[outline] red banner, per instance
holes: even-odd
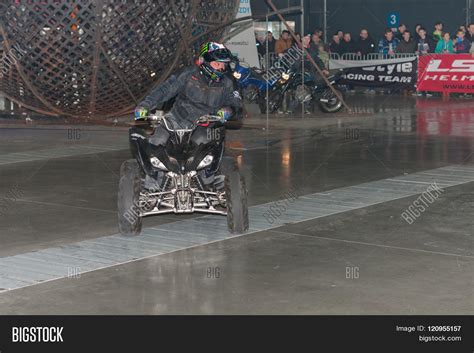
[[[451,92],[470,93],[474,94],[474,56],[467,54],[432,54],[420,56],[418,62],[418,74],[417,91],[444,92]]]

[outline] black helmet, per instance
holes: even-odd
[[[211,80],[218,81],[222,78],[225,72],[214,69],[210,64],[210,62],[214,61],[226,63],[228,68],[228,64],[232,61],[233,57],[231,51],[221,44],[214,42],[205,42],[201,47],[199,53],[199,60],[198,62],[202,73],[209,77]]]

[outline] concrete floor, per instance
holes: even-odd
[[[474,314],[474,225],[472,210],[474,203],[474,183],[468,182],[447,189],[411,226],[400,217],[419,195],[411,196],[224,240],[108,267],[76,276],[0,292],[0,314],[419,314]],[[280,199],[291,189],[301,196],[452,165],[473,166],[474,136],[474,102],[465,100],[417,99],[409,97],[386,96],[366,97],[358,95],[349,97],[348,102],[356,114],[339,113],[335,116],[273,117],[268,126],[263,116],[250,117],[244,130],[228,132],[228,147],[237,157],[247,181],[251,206]],[[122,128],[58,126],[43,128],[10,127],[0,129],[0,158],[12,162],[0,164],[0,194],[3,198],[14,188],[19,195],[0,214],[0,258],[29,253],[117,233],[116,214],[116,197],[119,168],[122,161],[129,158],[127,132]],[[175,215],[146,218],[144,226],[149,227],[191,218]],[[11,153],[40,151],[32,161],[18,162]],[[68,156],[53,158],[46,151],[81,146]],[[84,146],[102,146],[110,151],[97,153],[86,151]],[[73,128],[80,128],[80,138],[70,138]]]

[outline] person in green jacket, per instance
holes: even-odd
[[[450,34],[447,32],[445,32],[441,40],[439,40],[436,46],[435,53],[441,54],[446,53],[454,53],[454,49],[452,40],[450,38]]]
[[[329,54],[326,50],[324,43],[320,42],[318,45],[319,53],[319,58],[321,59],[327,69],[329,66]]]

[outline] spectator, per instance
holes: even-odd
[[[393,32],[390,28],[386,28],[384,36],[384,38],[379,41],[378,48],[379,53],[384,55],[382,56],[386,57],[389,56],[393,56],[396,52],[399,41],[398,40],[395,36]],[[384,89],[383,93],[391,94],[392,92],[390,89],[386,91]]]
[[[413,37],[413,38],[417,43],[420,38],[419,33],[419,31],[422,27],[423,28],[421,24],[416,24],[415,27],[415,31]]]
[[[435,53],[441,54],[446,53],[452,54],[454,51],[453,43],[448,32],[447,32],[443,34],[443,39],[439,41],[438,42],[436,46]]]
[[[359,39],[355,46],[355,50],[358,55],[366,56],[368,54],[373,53],[376,51],[375,47],[375,43],[374,41],[369,34],[368,30],[366,28],[362,28],[360,32]],[[364,92],[368,94],[375,94],[375,91],[373,87],[368,87]]]
[[[313,33],[313,34],[317,34],[320,40],[320,41],[324,43],[323,38],[323,34],[324,34],[322,29],[320,28],[316,28]]]
[[[473,59],[474,57],[474,23],[470,23],[467,27],[467,29],[466,38],[471,41],[471,44],[470,53],[473,54]]]
[[[472,43],[474,42],[474,23],[472,23],[468,25],[467,29],[466,38],[470,40],[471,44]]]
[[[337,33],[337,34],[339,37],[341,42],[342,42],[344,34],[342,30],[338,30]]]
[[[300,33],[296,32],[295,35],[296,39],[300,42],[301,42],[301,38],[302,40]],[[298,42],[294,43],[297,44],[297,43]]]
[[[417,44],[411,37],[411,35],[409,31],[405,30],[403,33],[403,37],[401,41],[398,44],[396,48],[396,52],[399,53],[415,53]]]
[[[322,42],[322,41],[318,33],[316,33],[316,32],[312,34],[311,39],[311,44],[314,48],[318,48],[320,43]]]
[[[434,41],[436,45],[438,41],[442,40],[443,34],[443,26],[442,22],[438,21],[439,22],[436,22],[434,27],[435,29],[432,35],[433,41],[434,39]]]
[[[263,56],[266,54],[265,51],[264,40],[262,36],[256,34],[255,38],[256,40],[257,51],[259,55]]]
[[[332,40],[329,47],[331,53],[336,53],[340,55],[344,54],[343,53],[343,48],[341,45],[341,40],[337,33],[335,33],[332,38]]]
[[[358,41],[355,46],[355,50],[357,54],[365,56],[366,55],[370,53],[374,53],[375,51],[375,43],[373,39],[371,38],[367,29],[363,28],[360,32],[360,36]]]
[[[319,51],[319,57],[324,64],[324,65],[327,69],[329,66],[329,53],[327,52],[324,44],[321,40],[318,47]]]
[[[271,31],[268,31],[266,40],[264,42],[264,52],[266,55],[267,49],[267,40],[268,42],[268,52],[271,56],[271,53],[275,53],[275,47],[276,41],[273,37],[273,35]]]
[[[457,35],[454,46],[455,52],[459,54],[460,53],[469,53],[471,45],[471,42],[466,38],[464,32],[461,30],[457,30]]]
[[[355,44],[352,40],[351,35],[348,31],[343,35],[343,39],[341,43],[341,50],[343,54],[350,53],[355,53]],[[355,93],[355,90],[353,85],[347,85],[347,91],[350,93]]]
[[[342,50],[343,53],[355,53],[355,45],[353,41],[352,40],[351,35],[349,32],[345,32],[343,36],[343,41],[341,42]]]
[[[311,35],[308,34],[302,38],[302,43],[307,53],[304,57],[304,68],[310,72],[314,80],[318,80],[319,74],[310,61],[308,57],[310,56],[314,61],[318,67],[322,70],[323,74],[327,76],[329,73],[326,68],[323,62],[320,58],[318,54],[318,48],[313,46],[311,42]],[[308,114],[311,112],[310,102],[304,102],[304,112]],[[289,105],[289,111],[292,112],[298,103],[294,99]],[[300,70],[302,69],[302,64],[301,60],[295,62],[293,67]]]
[[[400,41],[402,41],[403,37],[403,35],[407,30],[407,28],[405,24],[400,24],[398,27],[398,32],[396,34],[396,38]]]
[[[419,38],[417,42],[417,49],[416,53],[421,55],[425,55],[425,54],[434,52],[435,47],[436,47],[434,43],[426,34],[426,30],[422,27],[421,27],[418,32]]]
[[[385,35],[384,38],[379,41],[378,50],[379,48],[379,53],[386,55],[394,55],[398,44],[398,39],[394,37],[394,35],[391,29],[387,28],[385,31]]]
[[[312,58],[321,70],[325,71],[325,74],[328,74],[324,65],[324,64],[319,57],[319,52],[318,48],[313,46],[311,42],[311,35],[308,34],[302,38],[302,43],[307,52],[307,54],[304,59],[305,63],[304,64],[305,68],[309,69],[313,75],[317,76],[317,72],[316,70],[311,63],[308,57],[309,55]],[[294,63],[298,66],[300,66],[301,62],[301,60],[296,63]]]
[[[292,40],[291,40],[289,31],[285,30],[281,33],[281,34],[280,38],[276,41],[275,48],[275,52],[279,57],[283,56],[283,53],[287,50],[292,46]]]

